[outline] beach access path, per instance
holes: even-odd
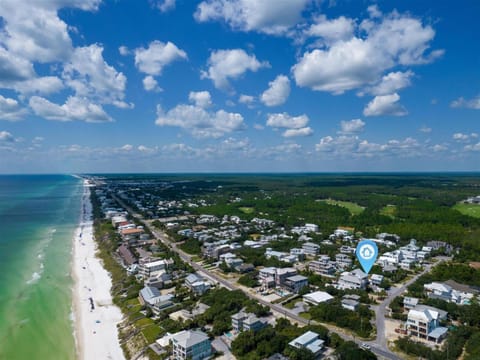
[[[72,272],[74,279],[73,297],[75,334],[77,349],[77,358],[81,360],[102,359],[124,360],[125,358],[119,343],[117,325],[122,319],[122,314],[119,308],[113,304],[110,291],[111,285],[111,278],[109,273],[103,268],[101,260],[95,255],[97,247],[93,234],[92,209],[90,199],[90,187],[85,182],[82,200],[81,222],[75,233],[73,249]]]

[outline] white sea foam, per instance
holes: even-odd
[[[26,282],[26,283],[30,285],[33,284],[37,282],[41,279],[41,273],[36,272],[35,271],[32,275],[31,279]]]

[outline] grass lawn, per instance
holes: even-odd
[[[339,201],[331,199],[326,199],[324,200],[318,200],[324,202],[330,205],[340,206],[345,208],[350,211],[351,215],[357,215],[363,212],[365,208],[353,202]]]
[[[125,304],[128,305],[130,305],[135,306],[140,304],[138,298],[134,298],[127,300]]]
[[[239,210],[244,213],[247,214],[251,214],[256,210],[252,207],[239,207]]]
[[[480,205],[470,204],[458,203],[452,208],[456,210],[457,210],[463,214],[466,215],[478,218],[480,218]]]
[[[305,312],[301,313],[300,312],[299,316],[305,319],[309,320],[311,319],[311,315],[309,313]]]
[[[383,215],[388,216],[392,218],[395,218],[396,213],[397,209],[396,205],[387,205],[380,210],[380,214]]]
[[[148,318],[143,318],[141,319],[136,321],[135,323],[136,327],[142,327],[154,324],[154,321],[152,319]]]
[[[294,308],[296,303],[303,300],[299,299],[301,298],[296,298],[282,305],[284,306],[284,307],[288,309],[292,309]]]
[[[162,332],[162,330],[158,325],[154,324],[151,325],[143,329],[142,332],[144,336],[149,344],[155,342],[155,340],[159,337]]]

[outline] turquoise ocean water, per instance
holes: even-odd
[[[82,181],[71,176],[53,175],[44,176],[0,176],[0,359],[25,360],[29,359],[54,360],[66,360],[75,359],[75,346],[72,321],[72,279],[70,273],[70,266],[73,236],[79,222],[82,187]]]

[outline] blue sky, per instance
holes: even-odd
[[[211,172],[306,171],[310,172],[351,171],[480,171],[480,45],[478,41],[480,2],[472,0],[453,3],[449,1],[271,0],[139,0],[135,1],[67,0],[16,1],[2,0],[0,4],[0,173],[105,172]]]

